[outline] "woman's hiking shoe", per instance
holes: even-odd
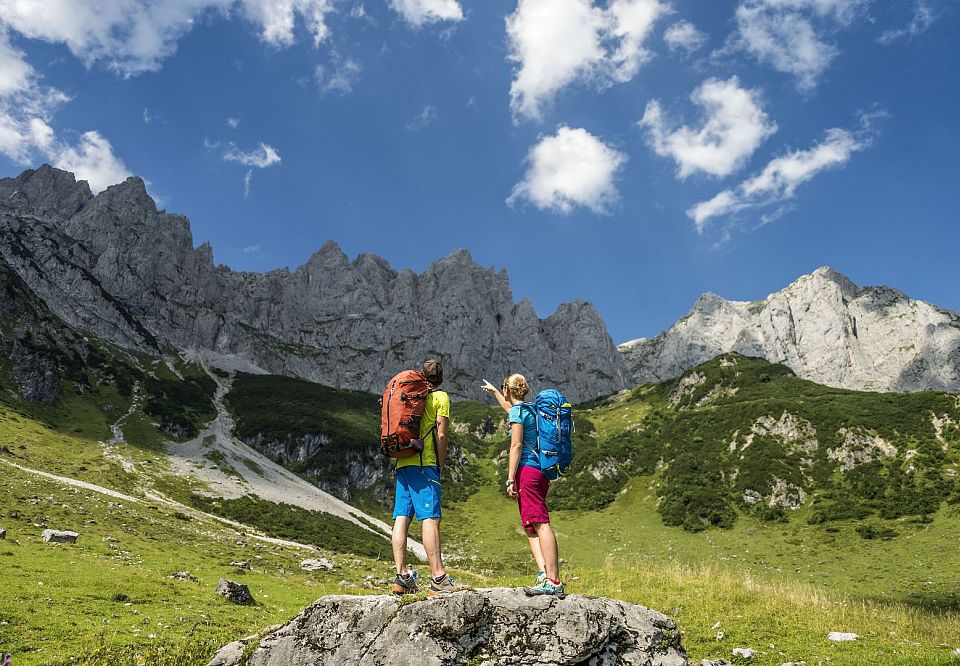
[[[524,592],[527,596],[550,595],[561,597],[565,597],[564,587],[562,583],[555,583],[544,575],[544,580],[537,585],[524,588]]]
[[[545,571],[539,571],[533,587],[537,587],[541,585],[547,578]]]
[[[431,578],[429,596],[433,597],[436,596],[470,589],[469,587],[458,582],[447,574],[439,579]]]
[[[418,591],[418,574],[415,570],[411,570],[405,574],[397,574],[396,578],[391,587],[392,593],[400,595],[411,594],[416,594]]]

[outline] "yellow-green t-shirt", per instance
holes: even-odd
[[[440,417],[450,418],[450,399],[447,393],[442,391],[434,391],[428,395],[421,420],[420,436],[424,441],[424,449],[422,453],[422,466],[437,466],[436,443],[436,431],[437,423]],[[398,468],[410,465],[421,465],[421,455],[415,455],[404,458],[396,459],[396,467]]]

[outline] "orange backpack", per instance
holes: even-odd
[[[380,449],[381,453],[392,458],[403,458],[423,453],[424,442],[420,435],[420,425],[427,397],[435,389],[421,372],[410,370],[399,373],[388,382],[382,399]]]

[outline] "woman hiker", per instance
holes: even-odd
[[[551,527],[546,500],[549,488],[549,481],[541,472],[537,447],[537,431],[536,416],[532,408],[522,403],[529,392],[529,386],[523,375],[514,373],[507,376],[502,385],[502,392],[485,379],[481,389],[492,395],[508,414],[511,435],[506,492],[512,498],[517,498],[522,526],[527,534],[529,546],[539,571],[535,584],[523,589],[527,595],[564,595],[564,587],[559,577],[559,565],[557,539]]]

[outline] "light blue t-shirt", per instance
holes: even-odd
[[[517,404],[511,407],[508,418],[509,423],[520,423],[523,427],[523,442],[520,461],[518,466],[527,466],[540,469],[539,458],[536,449],[537,432],[536,417],[531,407]]]

